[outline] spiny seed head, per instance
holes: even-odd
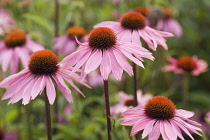
[[[185,56],[178,59],[178,67],[184,70],[185,71],[190,72],[196,68],[196,64],[192,58],[190,57]]]
[[[49,75],[53,74],[58,70],[58,66],[57,65],[59,61],[57,56],[56,55],[56,54],[51,51],[47,50],[43,50],[35,52],[31,55],[29,62],[29,68],[32,74],[39,75]]]
[[[133,30],[138,29],[142,29],[146,26],[146,22],[145,18],[142,14],[135,12],[131,12],[124,14],[121,18],[121,26],[126,29],[130,29]]]
[[[75,27],[77,26],[68,28],[67,33],[70,38],[74,38],[76,36],[78,38],[80,38],[84,36],[87,32],[84,28],[80,27]]]
[[[173,13],[171,9],[169,8],[163,8],[163,12],[165,16],[164,16],[166,19],[171,18],[173,17]]]
[[[158,96],[154,97],[147,102],[145,106],[145,112],[148,117],[153,119],[162,120],[167,120],[173,118],[175,113],[176,107],[173,102],[169,99],[165,97],[161,96]]]
[[[128,99],[130,100],[126,100],[124,105],[129,107],[130,106],[134,106],[135,104],[135,103],[134,99]]]
[[[89,36],[88,40],[89,38],[89,45],[95,49],[105,50],[111,48],[112,46],[113,48],[116,43],[116,36],[114,32],[109,28],[105,27],[100,27],[96,28],[90,32]]]
[[[145,7],[138,7],[134,9],[134,11],[143,15],[146,16],[148,12],[148,9]]]
[[[13,48],[17,46],[21,46],[25,44],[26,40],[26,35],[23,30],[13,30],[9,32],[9,33],[5,38],[5,40],[4,38],[7,48]]]

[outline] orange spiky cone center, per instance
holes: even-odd
[[[196,68],[196,64],[192,58],[190,57],[185,56],[178,59],[178,67],[183,69],[184,70],[188,72],[190,72]]]
[[[87,32],[84,28],[80,27],[75,27],[77,26],[73,27],[70,27],[67,31],[67,33],[70,38],[75,38],[75,36],[78,38],[80,38],[84,36]]]
[[[23,30],[12,30],[12,32],[11,30],[7,36],[6,36],[4,40],[6,44],[7,48],[13,48],[15,47],[24,45],[26,41],[26,35]]]
[[[154,97],[147,102],[145,106],[145,112],[148,117],[154,119],[163,120],[167,120],[173,118],[175,113],[176,107],[173,102],[169,99],[165,97],[161,96],[158,96]]]
[[[121,25],[123,28],[133,30],[138,29],[142,29],[146,26],[146,22],[145,18],[142,14],[135,12],[130,12],[125,14],[124,14],[121,19]]]
[[[114,32],[109,28],[105,27],[99,27],[91,31],[88,40],[89,38],[89,45],[95,49],[105,50],[111,48],[112,46],[113,48],[116,43],[116,36]]]
[[[57,65],[59,61],[57,56],[56,55],[56,54],[48,50],[42,50],[40,51],[34,52],[31,56],[29,62],[29,68],[32,74],[39,75],[49,75],[53,74],[58,70],[58,66]]]

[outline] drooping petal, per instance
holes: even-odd
[[[142,134],[142,139],[143,139],[152,131],[154,123],[155,123],[155,120],[151,120],[146,126],[144,129],[143,133]]]
[[[119,51],[118,49],[114,49],[113,52],[118,63],[129,75],[133,75],[133,71],[132,68],[129,63],[128,63],[126,58],[124,54]]]
[[[102,52],[100,50],[96,49],[97,50],[93,51],[86,63],[85,66],[85,71],[84,72],[88,74],[89,73],[94,70],[100,65],[102,58]]]
[[[146,127],[146,125],[152,120],[150,119],[139,119],[134,125],[132,128],[130,136],[133,136]]]
[[[106,50],[104,51],[103,52],[103,56],[101,61],[100,70],[102,76],[104,80],[107,80],[109,75],[111,71],[111,59],[109,54]]]
[[[53,75],[52,76],[56,83],[59,89],[63,94],[68,102],[71,103],[72,103],[72,100],[71,91],[68,87],[64,82],[61,76],[57,74]]]
[[[50,77],[48,76],[44,76],[46,83],[46,93],[50,104],[52,105],[54,103],[56,96],[56,94],[55,87]]]
[[[150,132],[148,140],[158,140],[158,139],[160,135],[160,123],[158,120],[153,127],[152,131]]]
[[[117,61],[112,51],[107,51],[107,53],[109,53],[110,58],[111,62],[111,66],[113,75],[116,79],[116,80],[120,81],[122,76],[123,70],[122,68]]]

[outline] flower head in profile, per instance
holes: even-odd
[[[58,37],[57,36],[54,40],[55,43],[53,48],[57,54],[61,54],[68,55],[75,51],[77,48],[77,44],[75,39],[75,35],[79,40],[85,41],[87,32],[84,28],[80,27],[77,27],[76,26],[68,28],[67,33],[68,34]]]
[[[16,25],[16,23],[15,22],[7,11],[0,9],[0,35],[4,35],[5,31],[8,31]]]
[[[118,114],[119,115],[130,108],[134,107],[134,97],[131,95],[129,95],[121,91],[121,92],[118,93],[118,97],[120,102],[117,104],[111,107],[110,106],[110,111],[113,117],[116,118],[117,118]],[[152,99],[152,95],[148,94],[143,95],[141,90],[138,90],[137,93],[138,105],[144,105],[151,97]]]
[[[206,71],[207,69],[208,64],[203,60],[198,59],[196,56],[191,57],[185,56],[184,56],[177,59],[170,57],[168,60],[171,64],[168,65],[163,68],[163,71],[172,71],[176,73],[185,73],[187,72],[193,75],[198,75]]]
[[[169,99],[165,97],[161,96],[156,96],[151,99],[143,106],[138,106],[130,109],[124,112],[122,115],[123,116],[121,125],[132,126],[133,126],[130,135],[132,136],[136,135],[139,131],[143,130],[142,136],[142,140],[143,139],[148,136],[148,140],[158,140],[159,136],[161,135],[164,140],[176,140],[178,136],[180,139],[185,140],[181,131],[185,132],[190,138],[194,140],[190,132],[192,132],[196,134],[201,135],[198,131],[202,131],[198,126],[200,126],[200,124],[196,122],[189,119],[190,118],[195,114],[192,112],[180,109],[176,109],[176,107],[173,102]]]
[[[102,22],[94,26],[95,28],[98,27],[108,27],[114,30],[116,33],[120,41],[126,42],[130,42],[135,43],[140,45],[142,44],[140,38],[141,37],[147,44],[150,49],[156,50],[158,44],[159,45],[160,45],[166,49],[168,48],[166,43],[166,39],[163,37],[171,37],[174,35],[168,32],[158,31],[154,29],[153,29],[146,25],[146,21],[145,17],[141,14],[137,12],[131,12],[124,14],[121,18],[120,22],[108,21]]]
[[[60,67],[57,56],[52,52],[48,50],[43,50],[35,52],[31,55],[28,66],[27,68],[23,70],[16,74],[10,76],[5,79],[1,82],[0,83],[0,87],[2,88],[6,88],[7,90],[4,95],[3,94],[2,100],[9,99],[10,97],[8,104],[13,103],[15,103],[22,99],[23,99],[23,103],[24,105],[29,103],[29,102],[37,97],[37,95],[42,93],[42,91],[46,89],[46,93],[50,104],[53,104],[56,97],[55,85],[56,86],[57,86],[59,90],[60,90],[67,100],[67,101],[71,103],[72,101],[71,91],[64,81],[64,80],[67,82],[81,94],[83,95],[81,91],[75,85],[72,80],[75,80],[79,82],[79,83],[87,86],[86,84],[82,82],[78,75],[77,75],[73,73],[72,74],[70,70],[65,70]]]
[[[7,71],[8,67],[10,67],[10,73],[12,74],[16,72],[17,72],[20,62],[21,60],[22,65],[26,68],[28,64],[28,60],[29,60],[31,54],[36,51],[45,49],[44,48],[44,47],[38,44],[31,40],[30,39],[25,33],[23,30],[11,30],[5,37],[3,41],[0,41],[0,64],[2,67],[3,72]]]
[[[157,22],[157,24],[155,28],[159,30],[168,32],[172,33],[177,37],[181,37],[183,33],[182,28],[178,21],[173,18],[173,13],[171,9],[167,8],[163,8],[163,10],[162,10],[164,15],[163,18],[159,19]]]
[[[87,42],[82,43],[78,42],[80,46],[79,47],[75,52],[64,58],[62,62],[61,63],[64,68],[70,68],[74,66],[73,70],[71,71],[77,71],[81,66],[82,68],[82,73],[87,74],[94,70],[96,70],[100,65],[100,72],[104,80],[107,80],[110,73],[112,73],[114,78],[120,81],[124,70],[130,75],[133,75],[133,71],[132,68],[128,62],[127,59],[128,58],[139,66],[144,67],[141,61],[143,56],[145,58],[153,59],[153,57],[151,53],[147,50],[139,45],[127,42],[122,42],[118,41],[116,36],[114,32],[109,28],[105,27],[100,27],[91,31]],[[133,56],[137,55],[137,57]]]

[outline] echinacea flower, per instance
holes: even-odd
[[[142,44],[140,38],[141,37],[147,44],[150,49],[156,50],[157,46],[157,45],[161,45],[163,48],[168,49],[166,42],[166,39],[163,37],[171,37],[174,35],[173,34],[166,32],[160,31],[153,29],[146,25],[146,21],[145,17],[141,14],[136,12],[131,12],[124,14],[121,18],[120,22],[110,21],[108,21],[102,22],[94,26],[94,28],[99,27],[108,27],[115,31],[120,41],[126,42],[130,42],[135,43],[140,45]]]
[[[169,99],[165,97],[161,96],[156,96],[151,99],[143,106],[138,106],[130,109],[126,111],[122,114],[123,118],[120,119],[124,121],[120,125],[133,126],[130,135],[132,136],[136,135],[139,131],[143,130],[142,136],[142,140],[143,139],[148,136],[148,140],[158,140],[159,136],[161,135],[164,140],[176,140],[178,136],[180,139],[185,140],[181,131],[185,132],[192,140],[194,140],[190,132],[192,132],[196,134],[201,135],[198,131],[202,131],[201,129],[196,126],[200,126],[200,124],[196,122],[189,119],[190,118],[195,114],[192,112],[180,109],[176,109],[176,107],[173,102]]]
[[[13,74],[17,71],[21,60],[22,65],[26,68],[28,64],[28,60],[29,60],[31,54],[36,51],[45,49],[44,48],[44,47],[40,45],[29,39],[29,37],[21,30],[13,30],[9,32],[9,33],[4,39],[3,41],[0,41],[0,65],[2,65],[2,68],[3,72],[6,72],[9,66],[10,68],[10,73]]]
[[[44,89],[46,89],[46,93],[50,104],[53,104],[56,97],[55,85],[56,86],[57,86],[59,90],[60,90],[67,100],[67,101],[71,103],[72,101],[71,91],[64,81],[64,80],[67,82],[81,94],[84,96],[82,92],[78,89],[78,87],[74,85],[73,80],[72,82],[73,79],[79,82],[79,83],[87,86],[86,84],[82,82],[78,75],[75,74],[68,70],[62,69],[59,64],[57,56],[52,52],[48,50],[42,50],[33,53],[30,58],[29,63],[27,68],[23,70],[16,74],[10,76],[5,79],[1,82],[0,83],[0,87],[2,88],[6,88],[7,90],[3,96],[2,99],[3,100],[10,98],[8,104],[13,103],[15,103],[22,99],[23,99],[23,104],[25,105],[29,103],[31,99],[32,100],[36,98],[38,94],[41,94]]]
[[[75,51],[77,48],[77,44],[75,39],[75,35],[79,40],[85,41],[86,36],[85,36],[87,32],[84,28],[80,27],[78,27],[74,26],[76,27],[71,27],[67,30],[67,34],[59,37],[56,37],[54,40],[55,43],[53,48],[57,54],[61,54],[68,55]]]
[[[124,69],[129,75],[133,75],[133,71],[131,66],[130,65],[127,61],[127,57],[128,58],[139,66],[144,67],[142,63],[139,59],[141,60],[141,57],[150,58],[148,59],[153,59],[153,57],[149,51],[139,45],[127,42],[122,42],[118,41],[115,34],[110,28],[104,27],[100,27],[91,31],[89,35],[88,42],[80,43],[78,40],[79,46],[78,50],[63,59],[61,62],[64,68],[70,68],[74,66],[73,71],[72,69],[73,72],[77,70],[81,67],[84,74],[87,74],[96,69],[100,66],[100,72],[104,80],[107,80],[110,73],[112,73],[114,77],[118,80],[120,80],[122,76]],[[138,55],[138,57],[137,58],[132,55]]]
[[[0,9],[0,35],[2,35],[6,32],[4,31],[8,31],[16,25],[16,24],[12,18],[7,11]]]
[[[158,30],[164,31],[172,33],[177,37],[181,37],[183,33],[182,28],[177,20],[174,19],[173,16],[171,9],[167,8],[164,8],[163,10],[164,16],[163,18],[158,20],[157,23],[156,27],[154,27]]]
[[[131,95],[129,95],[121,91],[121,92],[118,93],[118,97],[120,102],[117,104],[111,107],[110,106],[110,111],[113,117],[113,118],[117,118],[117,116],[130,108],[134,107],[134,97]],[[147,94],[143,95],[141,90],[138,90],[137,93],[138,105],[143,105],[151,98],[153,97],[149,94]]]
[[[163,68],[163,71],[172,71],[176,73],[185,73],[187,72],[193,75],[198,75],[206,71],[207,69],[208,64],[203,60],[198,59],[196,56],[191,57],[185,56],[184,56],[177,59],[170,57],[168,60],[171,64],[168,65]]]

